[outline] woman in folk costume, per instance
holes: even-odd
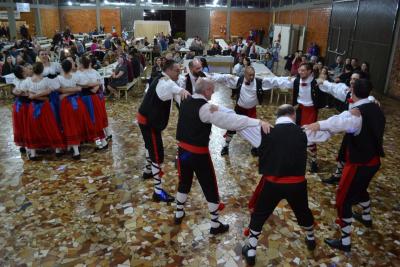
[[[81,91],[81,87],[77,86],[77,78],[72,72],[72,62],[66,59],[62,63],[62,67],[63,73],[56,78],[59,84],[58,92],[60,93],[61,106],[60,114],[64,139],[68,148],[73,148],[73,159],[80,159],[79,144],[87,140],[86,131],[86,124],[89,119],[88,114],[82,101],[79,95]]]
[[[82,56],[80,60],[81,70],[76,73],[77,83],[82,89],[80,94],[83,102],[89,115],[89,118],[86,123],[87,135],[88,141],[95,141],[97,146],[96,150],[108,149],[108,144],[105,138],[104,128],[106,127],[107,117],[105,110],[104,104],[98,94],[101,84],[101,78],[99,73],[95,70],[91,68],[90,64],[90,60],[88,57]]]
[[[13,93],[16,97],[15,101],[13,105],[12,117],[13,121],[13,125],[14,141],[16,145],[20,147],[21,153],[24,153],[26,144],[25,142],[26,136],[25,126],[27,118],[28,111],[30,100],[27,91],[22,89],[23,82],[27,79],[26,72],[24,67],[20,65],[17,65],[14,71],[15,78],[14,81],[14,86]]]
[[[29,94],[30,101],[26,124],[26,148],[28,148],[28,155],[31,160],[37,160],[36,149],[47,148],[54,148],[56,151],[56,155],[61,155],[61,149],[65,146],[62,134],[56,120],[55,109],[50,105],[49,96],[56,86],[52,80],[43,77],[42,75],[44,67],[41,62],[36,62],[33,67],[33,75],[31,79],[27,79],[22,85],[22,90],[26,90]]]

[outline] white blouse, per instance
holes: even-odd
[[[58,63],[54,62],[50,62],[50,65],[48,66],[44,66],[44,69],[42,74],[44,77],[50,75],[55,75],[61,72],[61,65]]]
[[[77,84],[82,85],[84,85],[92,83],[97,83],[97,82],[101,83],[101,77],[99,73],[96,70],[92,69],[86,69],[88,70],[78,71],[76,73]]]
[[[65,78],[65,77],[61,75],[57,76],[57,78],[56,79],[59,84],[59,87],[66,88],[76,87],[78,81],[78,77],[74,74],[71,75],[73,76],[69,78]]]
[[[32,81],[32,79],[27,79],[20,85],[22,86],[21,90],[28,91],[26,92],[38,93],[42,92],[48,89],[54,90],[58,88],[58,83],[48,78],[44,78],[40,81],[36,82]]]

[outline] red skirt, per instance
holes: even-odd
[[[105,99],[103,95],[97,94],[96,96],[99,98],[100,102],[100,106],[101,120],[103,127],[103,129],[107,127],[108,127],[108,118],[106,110]]]
[[[51,148],[64,148],[65,146],[64,139],[59,128],[54,114],[52,111],[50,104],[48,100],[47,100],[40,103],[40,104],[33,102],[30,103],[26,122],[26,147],[30,149]],[[42,105],[40,109],[36,108],[41,105]],[[38,115],[38,110],[41,112]]]
[[[66,145],[79,145],[81,142],[86,141],[86,129],[87,117],[86,119],[87,114],[85,111],[85,107],[80,98],[76,97],[75,100],[75,104],[71,104],[71,98],[66,97],[61,100],[60,116],[63,128],[63,132],[64,138]]]
[[[100,139],[105,138],[104,130],[104,123],[103,116],[100,99],[97,95],[93,94],[91,95],[81,96],[85,99],[84,103],[91,102],[92,109],[85,105],[84,111],[85,115],[85,141],[89,141],[91,142],[97,140],[95,139]]]
[[[13,125],[14,141],[16,145],[21,147],[25,147],[26,143],[25,141],[26,137],[26,130],[25,126],[26,124],[29,106],[29,103],[18,102],[18,100],[14,103],[13,108],[12,117],[13,121]]]
[[[244,115],[249,117],[252,118],[256,119],[257,117],[256,107],[255,107],[248,109],[242,107],[237,104],[235,107],[235,112],[240,115]]]

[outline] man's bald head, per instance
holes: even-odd
[[[253,81],[255,77],[255,71],[253,67],[252,66],[248,66],[246,67],[245,68],[244,74],[245,78],[245,84],[248,85],[252,82],[253,82]]]
[[[193,76],[198,77],[199,77],[199,72],[203,71],[202,70],[202,65],[200,60],[196,58],[189,62],[189,69]]]
[[[287,117],[291,118],[294,123],[296,120],[296,114],[295,110],[293,106],[289,104],[284,104],[280,106],[279,106],[276,113],[277,118],[283,117]]]

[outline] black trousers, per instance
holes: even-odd
[[[286,199],[293,211],[300,226],[308,227],[314,224],[314,219],[308,204],[307,183],[306,181],[292,184],[282,184],[266,181],[257,200],[254,211],[251,216],[250,227],[249,228],[260,233],[265,222],[273,212],[277,205],[282,199]]]
[[[145,146],[145,148],[149,151],[149,155],[152,162],[160,164],[162,164],[164,160],[164,151],[162,138],[161,133],[162,132],[154,129],[146,125],[140,124],[139,125],[144,140]]]
[[[215,172],[213,164],[209,153],[205,154],[199,154],[193,153],[179,147],[178,152],[178,169],[179,179],[178,192],[186,194],[190,192],[194,175],[195,173],[206,199],[209,202],[219,204],[219,195]]]
[[[361,166],[357,167],[356,171],[353,177],[342,177],[337,193],[336,203],[338,211],[338,218],[351,218],[353,214],[352,213],[352,206],[361,202],[365,202],[370,200],[369,194],[367,190],[370,182],[380,167],[380,164],[372,166]],[[343,201],[339,200],[343,198]]]

